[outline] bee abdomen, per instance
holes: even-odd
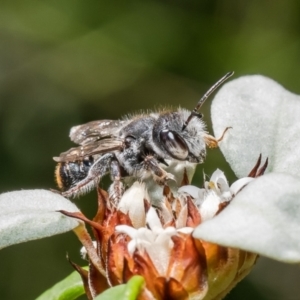
[[[88,174],[89,170],[93,164],[94,160],[92,157],[88,157],[81,161],[69,162],[61,162],[57,164],[55,171],[55,176],[56,182],[59,188],[63,191],[65,191],[69,189],[85,178]]]

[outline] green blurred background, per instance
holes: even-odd
[[[55,188],[53,177],[54,163],[51,158],[72,146],[68,137],[69,127],[93,120],[107,118],[115,119],[141,109],[145,110],[168,106],[193,108],[197,101],[210,86],[228,71],[235,70],[235,77],[247,74],[263,74],[271,77],[293,92],[300,93],[300,2],[296,0],[276,1],[217,1],[213,0],[133,1],[51,0],[4,1],[0,0],[0,149],[1,169],[0,192],[19,189],[42,188]],[[75,234],[70,233],[10,247],[0,251],[0,299],[33,299],[57,281],[73,271],[65,258],[66,251],[75,262],[85,264],[80,259],[78,253],[80,246]],[[265,259],[260,259],[250,276],[235,288],[226,299],[262,299],[300,299],[299,266],[290,266]],[[205,164],[199,167],[195,182],[201,183],[203,169],[209,176],[217,166],[226,172],[231,182],[235,177],[218,150],[211,150]],[[88,216],[92,216],[95,209],[95,191],[76,202]],[[202,111],[208,124],[210,124],[209,115],[210,99],[204,106]]]

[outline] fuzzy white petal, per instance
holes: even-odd
[[[300,224],[299,220],[300,212],[300,179],[287,174],[271,173],[256,179],[249,183],[232,201],[220,214],[197,227],[194,232],[194,237],[226,246],[243,249],[282,261],[293,263],[300,262]]]
[[[16,191],[0,194],[0,249],[11,245],[31,240],[39,239],[68,231],[78,226],[80,221],[67,217],[56,211],[59,210],[65,210],[71,212],[79,212],[78,208],[70,201],[58,194],[45,190],[40,190],[26,190]]]
[[[221,150],[232,168],[238,177],[245,177],[253,167],[260,153],[263,155],[263,160],[268,156],[269,162],[268,171],[277,172],[284,172],[299,176],[300,164],[299,154],[300,144],[300,97],[284,89],[281,85],[270,79],[259,75],[242,77],[232,81],[224,85],[217,94],[212,104],[212,119],[215,136],[220,136],[226,127],[233,127],[226,134],[220,145]]]
[[[137,228],[144,226],[145,222],[145,218],[144,199],[149,201],[149,197],[144,184],[139,182],[135,182],[124,194],[122,197],[118,206],[118,209],[124,213],[128,213],[134,227]]]

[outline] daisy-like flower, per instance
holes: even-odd
[[[248,273],[255,262],[257,255],[252,253],[201,241],[192,236],[195,227],[219,214],[232,200],[241,189],[258,175],[262,175],[268,164],[259,169],[260,159],[250,174],[252,177],[242,178],[229,187],[225,176],[219,169],[214,172],[209,182],[205,182],[204,189],[186,185],[178,189],[178,195],[174,197],[169,188],[165,187],[160,206],[156,208],[152,206],[144,184],[136,182],[127,190],[116,208],[110,204],[107,195],[104,191],[99,190],[98,211],[94,219],[90,221],[80,213],[62,212],[68,216],[77,218],[92,226],[96,242],[86,245],[86,233],[77,232],[78,238],[82,240],[88,257],[93,257],[96,251],[98,257],[96,266],[91,260],[92,267],[88,273],[74,265],[81,275],[85,284],[86,293],[91,300],[108,287],[126,283],[133,275],[142,275],[145,280],[145,285],[140,294],[138,299],[148,300],[153,299],[221,299]]]

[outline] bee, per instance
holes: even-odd
[[[226,80],[234,74],[229,72],[213,85],[203,96],[192,111],[180,108],[175,111],[164,111],[155,113],[141,114],[121,120],[100,120],[73,127],[70,131],[70,140],[79,145],[53,158],[57,163],[55,175],[58,186],[62,191],[62,195],[66,197],[74,197],[88,192],[97,186],[104,175],[110,174],[112,183],[109,189],[110,200],[116,205],[124,192],[124,179],[130,178],[146,181],[150,178],[160,185],[164,185],[177,179],[177,171],[167,172],[168,166],[180,164],[194,166],[203,162],[206,157],[206,146],[213,148],[218,146],[228,128],[224,130],[222,136],[218,139],[208,134],[202,116],[198,111],[208,97]]]

